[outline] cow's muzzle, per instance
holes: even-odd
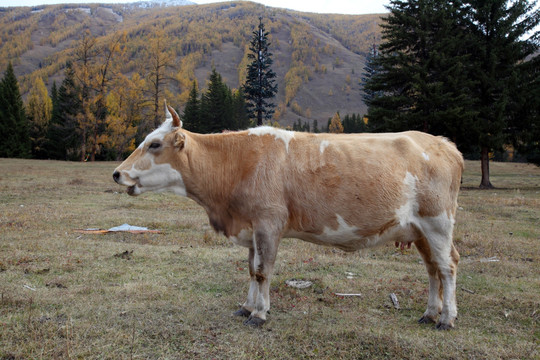
[[[122,185],[127,186],[127,193],[132,196],[136,196],[136,195],[140,194],[140,192],[137,185],[137,182],[133,181],[129,178],[127,182],[125,177],[122,177],[121,172],[117,171],[114,171],[113,176],[113,180],[118,184]]]

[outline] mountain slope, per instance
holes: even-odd
[[[160,32],[174,61],[169,70],[172,80],[168,82],[167,99],[182,108],[193,80],[197,79],[202,89],[213,65],[231,88],[237,88],[243,81],[246,63],[247,48],[251,34],[261,15],[269,33],[274,61],[273,69],[278,75],[278,89],[276,118],[283,126],[299,119],[317,119],[321,125],[338,110],[342,113],[364,113],[366,109],[361,100],[361,85],[359,81],[364,65],[365,57],[372,44],[380,42],[379,15],[325,15],[304,13],[272,8],[249,2],[227,3],[218,4],[144,8],[132,5],[59,5],[34,8],[0,8],[0,69],[5,69],[9,60],[13,62],[23,93],[27,93],[35,76],[42,76],[50,88],[53,80],[60,83],[66,61],[74,59],[74,52],[81,35],[88,30],[100,44],[105,44],[120,33],[126,33],[125,51],[117,70],[127,75],[137,73],[144,77],[148,60],[147,49],[155,38],[156,30]]]

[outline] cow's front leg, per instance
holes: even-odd
[[[255,252],[254,248],[249,248],[249,256],[248,260],[249,264],[250,284],[246,301],[239,310],[234,313],[235,316],[242,316],[249,317],[255,309],[257,296],[258,295],[259,287],[257,280],[256,282],[254,263],[254,256]]]
[[[250,296],[255,298],[253,309],[248,319],[245,324],[257,327],[262,325],[266,320],[266,315],[270,307],[270,283],[275,261],[280,238],[279,233],[261,229],[255,231],[253,240],[254,244],[253,249],[253,262],[254,280],[252,275],[250,286],[250,292],[248,295],[248,303],[251,301]]]

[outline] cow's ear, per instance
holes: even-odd
[[[174,146],[179,150],[183,149],[183,148],[185,144],[185,136],[181,131],[177,131],[175,134],[174,142]]]

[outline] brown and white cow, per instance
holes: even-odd
[[[351,251],[395,241],[403,243],[414,242],[424,261],[429,275],[429,295],[427,308],[419,323],[434,323],[440,315],[437,329],[452,328],[457,315],[456,298],[456,274],[459,257],[452,240],[460,182],[464,164],[460,153],[453,144],[444,138],[413,131],[400,133],[339,135],[299,133],[268,127],[258,127],[246,131],[203,135],[184,130],[178,115],[168,106],[166,121],[148,136],[132,154],[114,171],[113,178],[117,183],[128,186],[127,194],[138,195],[148,191],[170,191],[193,199],[205,209],[213,228],[236,243],[249,249],[249,271],[251,278],[247,300],[235,314],[249,317],[245,324],[257,326],[263,324],[270,306],[269,286],[280,238],[290,237]]]

